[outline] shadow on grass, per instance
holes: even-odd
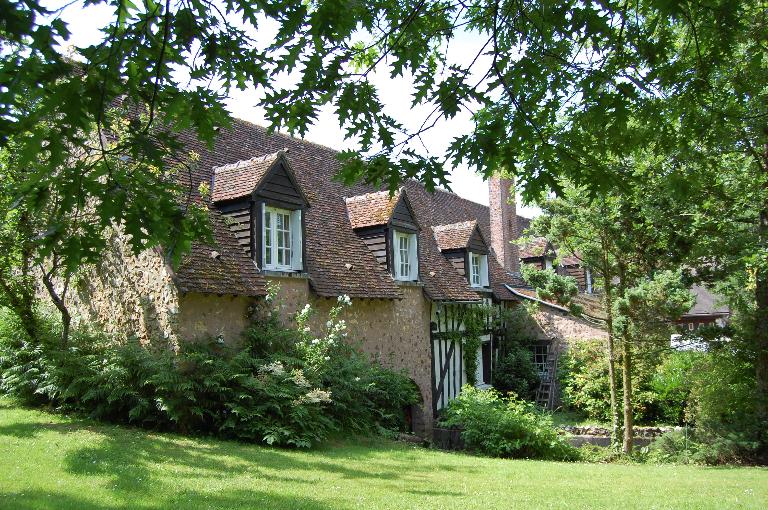
[[[62,470],[79,477],[90,477],[113,495],[113,502],[103,507],[75,498],[65,494],[48,496],[47,492],[25,492],[24,496],[15,495],[12,500],[5,499],[0,493],[0,501],[14,501],[11,508],[91,508],[134,507],[137,500],[146,501],[144,508],[158,508],[154,503],[183,507],[194,506],[194,493],[178,487],[179,483],[194,489],[218,485],[224,479],[241,475],[250,479],[287,486],[294,485],[299,494],[293,499],[284,492],[276,496],[268,492],[229,491],[223,496],[199,493],[200,501],[205,507],[288,508],[325,508],[321,502],[302,497],[300,486],[318,483],[318,477],[327,474],[329,479],[352,479],[370,483],[408,482],[416,484],[426,475],[413,472],[412,457],[425,453],[392,444],[365,440],[360,443],[333,443],[318,449],[301,451],[285,450],[238,442],[187,437],[173,434],[161,434],[131,427],[97,424],[88,420],[77,420],[50,424],[44,415],[37,415],[32,420],[0,426],[0,435],[28,439],[50,434],[73,436],[63,457]],[[447,463],[438,462],[431,466],[433,470],[456,471],[458,467]],[[263,504],[248,505],[253,498],[264,500]],[[462,465],[463,474],[477,470]],[[75,436],[80,431],[89,435]]]
[[[169,508],[232,509],[236,508],[251,509],[286,510],[334,510],[344,508],[335,504],[331,506],[310,498],[288,496],[269,492],[242,490],[230,490],[223,493],[214,493],[189,491],[182,494],[169,497],[160,494],[150,503],[129,502],[128,506],[120,505],[118,507],[142,510],[151,510]],[[83,497],[46,491],[26,491],[21,494],[0,492],[0,506],[17,510],[60,510],[64,509],[91,510],[106,510],[115,508],[114,504],[95,502]]]

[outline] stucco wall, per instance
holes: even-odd
[[[251,298],[240,296],[222,296],[194,293],[190,293],[181,295],[179,304],[178,331],[179,338],[183,340],[195,340],[220,337],[225,343],[235,343],[239,341],[241,334],[250,324],[250,316],[255,300]]]
[[[418,386],[424,403],[414,416],[414,428],[419,434],[431,429],[432,419],[430,350],[429,337],[430,303],[425,297],[421,285],[403,284],[401,288],[404,298],[399,300],[365,299],[353,300],[351,307],[346,309],[341,316],[347,323],[350,340],[358,345],[363,351],[386,367],[405,370]],[[317,311],[309,325],[313,331],[320,331],[327,319],[328,310],[337,304],[335,299],[317,297],[309,290],[308,280],[292,277],[268,277],[269,280],[280,285],[277,301],[281,315],[287,324],[292,324],[292,315],[309,303]]]

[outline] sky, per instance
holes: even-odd
[[[381,101],[385,106],[385,111],[408,128],[415,129],[419,127],[432,108],[428,106],[412,107],[411,100],[412,85],[408,76],[392,79],[387,72],[376,72],[371,77],[371,81],[378,89]],[[84,9],[78,2],[64,9],[60,16],[69,26],[72,36],[67,43],[76,46],[86,46],[100,40],[101,36],[99,29],[109,23],[113,8],[104,5],[90,6]],[[440,157],[454,136],[471,130],[472,125],[469,111],[461,111],[454,119],[442,120],[423,136],[424,144],[419,151]],[[345,138],[337,120],[331,109],[324,109],[303,138],[307,140],[336,149],[353,148],[355,142]],[[450,190],[469,200],[488,205],[488,186],[481,176],[465,166],[449,169]],[[233,116],[261,125],[267,125],[264,109],[258,106],[261,94],[252,88],[244,91],[234,91],[226,101],[226,105]],[[453,40],[447,48],[450,62],[469,64],[485,42],[473,34],[463,33]],[[517,200],[518,214],[530,217],[540,213],[537,207],[525,207]],[[259,40],[268,41],[274,28],[259,26]],[[50,0],[44,3],[50,9],[55,9],[65,4],[64,0]],[[487,69],[482,56],[477,63],[477,69]],[[290,77],[286,76],[279,79],[289,81]]]

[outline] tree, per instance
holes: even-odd
[[[748,265],[754,276],[752,294],[758,418],[768,420],[768,100],[768,68],[764,36],[768,6],[764,0],[690,0],[686,2],[601,0],[529,1],[369,0],[361,2],[334,0],[266,0],[262,2],[197,0],[126,2],[122,0],[88,0],[83,3],[111,5],[115,15],[100,44],[76,50],[81,66],[65,60],[57,41],[68,37],[68,25],[33,0],[0,0],[0,141],[16,135],[22,166],[43,156],[49,182],[63,183],[72,173],[55,171],[71,163],[71,152],[88,140],[96,140],[95,162],[121,152],[132,161],[144,160],[162,171],[180,148],[176,131],[189,128],[208,143],[228,118],[221,100],[233,87],[253,86],[263,92],[263,104],[272,125],[302,135],[324,105],[333,107],[346,134],[359,140],[360,150],[343,152],[342,180],[363,180],[395,188],[402,178],[417,177],[429,187],[445,183],[445,164],[467,163],[487,177],[500,168],[510,169],[528,198],[571,182],[597,192],[620,188],[634,177],[617,169],[616,159],[633,158],[650,148],[684,179],[684,169],[713,165],[725,155],[739,155],[762,197],[750,220],[755,257]],[[127,191],[122,208],[111,207],[109,199],[96,201],[97,217],[127,222],[136,231],[136,248],[166,242],[169,233],[183,237],[187,230],[170,228],[178,217],[172,207],[149,212],[142,206],[157,198],[170,205],[172,194],[160,186],[131,186],[130,176],[113,174],[100,162],[75,173],[87,186],[71,188],[78,196],[108,198],[112,190]],[[371,77],[376,72],[413,77],[413,103],[431,111],[419,128],[408,129],[387,113]],[[468,133],[458,133],[444,156],[418,149],[438,119],[452,119],[463,111],[470,113],[474,128]],[[99,146],[115,122],[104,112],[118,104],[139,112],[119,150]],[[449,41],[468,32],[482,41],[474,59],[456,64],[449,59]],[[278,27],[275,39],[264,47],[251,35],[272,21]],[[36,185],[22,187],[20,199],[33,200]],[[292,72],[292,81],[283,87],[275,77]],[[38,129],[46,121],[56,120],[49,128]],[[161,117],[165,130],[155,131]]]
[[[568,308],[571,313],[577,316],[582,314],[582,307],[572,301],[578,295],[578,285],[573,277],[560,275],[551,269],[539,269],[534,266],[525,263],[521,267],[521,272],[524,280],[536,290],[538,296],[544,300],[553,301],[559,305]]]
[[[632,293],[645,288],[646,283],[668,268],[679,268],[688,253],[687,232],[681,229],[667,228],[664,223],[669,220],[658,212],[667,208],[672,199],[668,194],[652,193],[647,180],[638,180],[638,186],[624,189],[622,193],[607,193],[591,199],[582,187],[566,186],[561,196],[542,202],[543,215],[535,219],[531,227],[532,233],[545,237],[558,248],[558,256],[573,255],[596,276],[596,287],[600,288],[606,315],[608,364],[613,444],[619,441],[619,423],[623,422],[623,449],[631,452],[633,435],[632,394],[632,349],[647,347],[642,335],[652,336],[654,329],[674,318],[659,307],[653,308],[655,315],[649,311],[642,318],[651,322],[643,323],[639,318],[632,323],[633,329],[628,329],[630,315],[626,306],[618,306]],[[620,359],[622,368],[623,421],[619,416],[619,386],[617,364]],[[665,282],[672,284],[672,277],[665,277]],[[670,285],[670,292],[677,288]]]
[[[621,297],[616,300],[614,312],[616,319],[614,325],[621,336],[622,356],[622,376],[624,419],[624,432],[623,449],[625,453],[631,453],[633,446],[633,427],[634,421],[632,404],[633,390],[632,382],[633,366],[633,351],[640,349],[657,348],[669,342],[672,324],[695,304],[695,299],[684,283],[681,272],[661,271],[648,278],[643,279],[633,287],[627,288]]]

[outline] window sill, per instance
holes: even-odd
[[[300,271],[289,271],[269,269],[263,269],[261,272],[262,275],[268,277],[280,277],[295,278],[304,279],[308,278],[308,273]]]

